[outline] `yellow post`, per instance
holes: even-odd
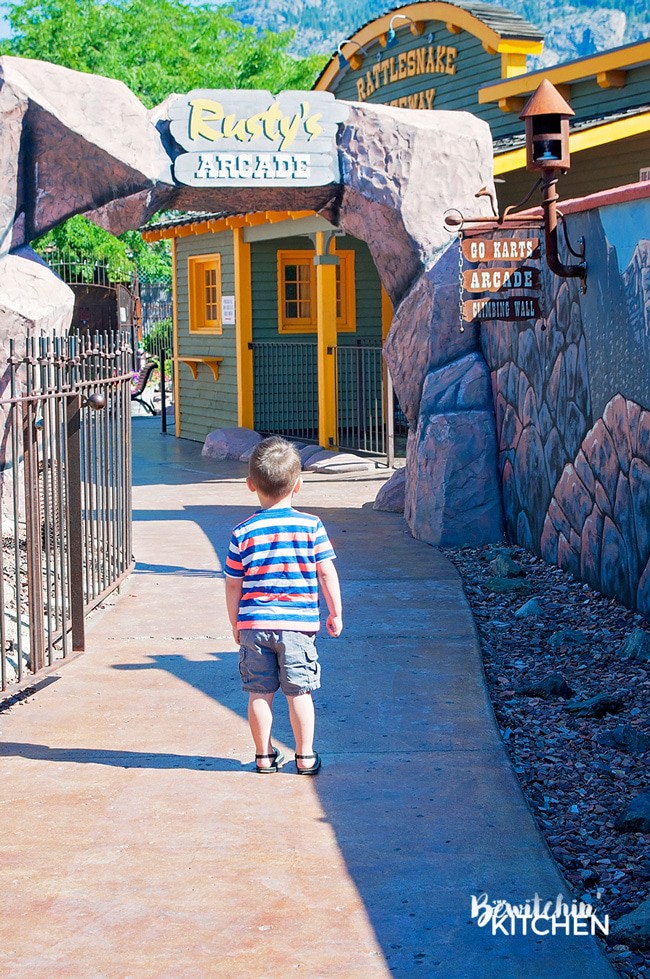
[[[254,381],[252,341],[252,295],[251,250],[250,244],[244,241],[242,227],[233,230],[234,242],[235,300],[236,322],[236,349],[238,425],[252,429],[254,425]]]
[[[388,335],[392,322],[394,312],[392,303],[384,286],[382,284],[381,289],[381,310],[382,332],[382,346]]]
[[[314,261],[316,272],[317,334],[318,392],[319,445],[325,448],[334,448],[337,444],[337,384],[335,351],[337,340],[336,307],[336,267],[339,261],[337,256],[328,254],[330,239],[330,233],[316,232],[316,255]]]
[[[180,407],[180,389],[179,366],[178,313],[177,284],[177,275],[176,271],[177,261],[177,242],[174,236],[171,243],[172,289],[172,306],[173,370],[174,403],[175,437],[179,438],[181,434]]]

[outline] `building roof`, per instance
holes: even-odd
[[[138,229],[141,233],[151,231],[158,231],[170,228],[180,227],[200,221],[216,220],[228,216],[221,212],[213,212],[189,211],[171,214],[157,222],[145,225]]]
[[[570,84],[594,78],[600,87],[623,87],[625,83],[624,72],[644,64],[650,61],[650,40],[644,40],[556,65],[528,72],[481,87],[478,92],[479,104],[500,103],[533,93],[543,79],[549,79],[566,97],[570,96]]]
[[[314,212],[309,209],[299,211],[269,211],[251,212],[244,214],[228,214],[217,212],[187,212],[167,218],[155,224],[149,224],[138,229],[145,241],[150,242],[199,234],[214,233],[265,224],[274,224],[284,221],[295,221],[314,216]]]
[[[540,54],[545,36],[539,29],[511,10],[485,3],[462,0],[452,3],[435,0],[416,0],[416,2],[398,4],[384,14],[364,24],[347,39],[359,46],[369,45],[376,40],[383,44],[392,18],[397,13],[403,14],[413,22],[443,21],[454,33],[464,30],[478,37],[490,53],[508,55]],[[338,73],[338,49],[319,75],[313,87],[318,90],[328,88],[335,80]]]

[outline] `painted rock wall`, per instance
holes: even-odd
[[[484,322],[481,332],[482,346],[490,368],[495,406],[500,471],[508,537],[556,564],[597,589],[650,614],[650,309],[649,242],[640,237],[650,223],[650,204],[647,198],[571,215],[567,220],[572,240],[585,236],[589,271],[587,293],[583,296],[576,281],[559,279],[542,266],[543,320],[521,324]]]
[[[438,261],[421,277],[398,308],[384,349],[400,404],[411,428],[407,445],[405,516],[414,536],[437,546],[479,545],[503,539],[501,496],[497,471],[497,442],[488,367],[479,349],[477,327],[471,326],[460,332],[457,245],[452,243]]]

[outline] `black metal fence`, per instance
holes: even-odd
[[[12,339],[5,375],[6,387],[0,406],[0,540],[0,680],[4,690],[85,647],[85,615],[122,582],[132,567],[131,502],[131,348],[122,334],[105,334],[96,336],[28,337],[19,343]]]
[[[306,441],[318,441],[317,347],[315,342],[268,342],[253,342],[254,397],[255,407],[255,429],[265,434],[275,434]]]
[[[388,455],[387,423],[390,419],[386,410],[386,375],[381,346],[359,343],[354,345],[339,345],[336,349],[338,392],[338,444],[340,448],[380,455]]]
[[[155,300],[141,300],[141,317],[142,343],[146,361],[153,361],[157,364],[158,394],[160,403],[161,429],[164,434],[167,430],[167,408],[173,389],[173,308],[172,301],[159,298]],[[152,401],[152,412],[157,410]]]

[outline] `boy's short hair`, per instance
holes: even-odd
[[[293,444],[279,436],[272,436],[261,441],[254,448],[249,461],[249,476],[256,489],[268,498],[279,499],[289,493],[293,488],[302,468],[301,460],[298,452]]]

